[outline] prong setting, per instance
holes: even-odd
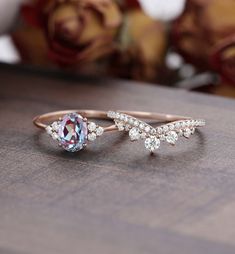
[[[88,141],[92,141],[91,142],[95,141],[97,137],[99,137],[103,135],[104,131],[103,127],[100,126],[93,122],[88,122],[88,135],[87,137]]]

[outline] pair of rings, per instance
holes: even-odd
[[[205,124],[205,120],[201,119],[192,119],[191,117],[187,117],[175,115],[155,113],[131,111],[108,111],[86,110],[68,110],[66,111],[58,111],[45,114],[38,116],[33,119],[33,123],[38,127],[44,129],[52,138],[58,142],[59,146],[70,152],[76,152],[81,150],[86,147],[89,143],[94,141],[107,132],[116,131],[124,131],[128,132],[131,141],[144,140],[144,144],[146,149],[152,152],[160,147],[161,142],[166,142],[174,146],[178,139],[181,137],[189,138],[195,131],[199,127],[203,127]],[[92,119],[104,119],[113,121],[113,124],[105,127],[90,120]],[[144,121],[145,120],[154,120],[160,122],[166,122],[168,123],[155,127]]]

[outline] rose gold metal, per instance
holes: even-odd
[[[85,118],[101,119],[110,120],[107,116],[107,111],[89,110],[78,110],[74,109],[76,110],[68,110],[52,112],[37,116],[33,119],[33,121],[34,125],[40,128],[44,129],[47,127],[48,123],[50,123],[59,119],[65,115],[71,113],[77,113],[81,115]],[[118,112],[130,115],[138,118],[152,120],[169,122],[173,121],[184,120],[192,119],[188,117],[176,115],[157,113],[146,112],[136,111],[118,111]],[[112,131],[116,131],[117,127],[114,125],[109,125],[111,126],[103,127],[105,132]]]

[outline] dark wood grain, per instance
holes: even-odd
[[[94,254],[144,254],[168,254],[172,253],[187,254],[218,254],[235,253],[235,114],[235,101],[178,90],[122,81],[106,80],[62,80],[37,76],[4,69],[0,71],[0,214],[0,253],[19,254],[23,253],[46,254],[77,253]],[[141,144],[131,143],[120,133],[108,135],[91,145],[88,149],[77,154],[69,154],[62,151],[42,133],[33,126],[31,120],[35,115],[50,111],[72,108],[120,109],[154,111],[189,115],[205,118],[208,126],[189,140],[179,141],[175,148],[163,146],[156,155],[150,156]]]

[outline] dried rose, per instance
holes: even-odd
[[[48,56],[48,47],[47,42],[43,33],[40,29],[30,26],[25,26],[17,28],[14,32],[11,33],[11,37],[16,47],[17,48],[21,58],[21,62],[25,64],[32,64],[38,66],[42,66],[47,67],[52,66],[52,63],[49,61]]]
[[[67,65],[72,66],[94,61],[111,53],[116,47],[114,40],[122,21],[121,13],[117,4],[111,0],[41,0],[37,0],[26,6],[23,9],[23,14],[25,18],[30,24],[39,26],[44,32],[47,38],[49,46],[49,57],[57,63],[61,65]]]
[[[118,66],[113,70],[123,77],[128,78],[133,78],[137,80],[151,81],[156,81],[163,63],[164,57],[166,52],[167,42],[167,35],[165,30],[165,26],[162,22],[155,20],[151,18],[147,15],[139,8],[135,8],[130,10],[126,14],[126,22],[123,31],[121,43],[121,47],[119,53],[115,54],[115,59]]]
[[[212,52],[211,57],[211,66],[213,66],[215,70],[222,74],[222,75],[227,81],[232,83],[235,84],[235,34],[234,36],[225,40],[220,44],[217,45]]]
[[[234,69],[235,63],[235,45],[234,41],[235,31],[235,0],[225,0],[221,1],[211,0],[206,1],[198,0],[188,0],[183,14],[174,22],[173,29],[173,37],[174,45],[177,49],[188,61],[193,63],[201,69],[207,69],[218,71],[222,76],[233,83],[235,83],[235,73]]]
[[[137,0],[117,0],[119,4],[123,9],[125,11],[126,11],[130,9],[137,8],[141,8],[140,2]]]

